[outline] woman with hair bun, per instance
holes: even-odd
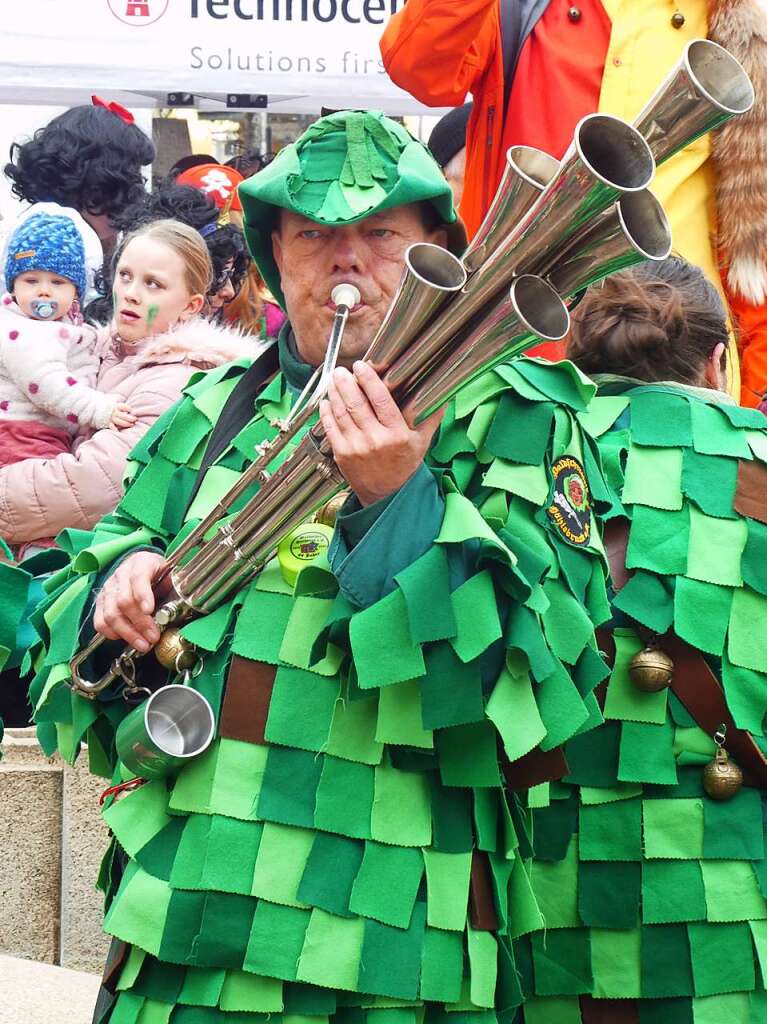
[[[698,269],[676,258],[614,277],[588,292],[575,314],[568,356],[599,384],[599,393],[582,417],[589,434],[582,453],[586,468],[601,458],[609,488],[590,495],[555,486],[556,511],[569,522],[600,514],[613,591],[596,636],[604,662],[592,652],[575,666],[583,694],[590,694],[592,715],[575,738],[551,752],[530,793],[532,848],[531,881],[540,930],[517,941],[514,953],[524,995],[524,1024],[678,1024],[719,1020],[735,1024],[767,1020],[764,972],[767,869],[763,800],[767,792],[767,740],[763,726],[767,706],[767,422],[760,412],[739,407],[724,394],[725,313],[715,291]],[[579,580],[581,555],[574,547],[564,566],[568,578]]]

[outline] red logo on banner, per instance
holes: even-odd
[[[138,27],[149,25],[159,20],[165,13],[169,5],[169,0],[107,0],[109,8],[115,17],[125,24]]]

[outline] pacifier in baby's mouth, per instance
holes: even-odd
[[[30,304],[31,313],[34,318],[46,320],[55,317],[59,309],[59,303],[53,300],[33,299]]]

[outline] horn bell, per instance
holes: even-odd
[[[530,146],[516,145],[507,150],[505,171],[493,201],[483,221],[463,256],[463,262],[469,273],[477,270],[501,240],[510,232],[538,198],[545,187],[551,182],[559,166],[559,161],[544,151]]]
[[[646,139],[659,165],[693,141],[709,131],[719,127],[735,116],[746,113],[754,104],[754,88],[744,68],[726,49],[711,40],[697,39],[688,43],[680,60],[634,121],[634,125]]]
[[[613,206],[596,220],[590,230],[578,240],[572,248],[566,251],[553,268],[539,270],[562,297],[567,299],[610,275],[647,260],[662,261],[670,255],[672,244],[671,229],[662,205],[650,191],[646,189],[639,192],[622,195]]]
[[[429,243],[415,243],[408,248],[405,255],[405,269],[397,291],[365,357],[377,372],[389,367],[408,347],[451,294],[460,291],[466,283],[467,274],[461,260],[442,247]]]
[[[404,359],[398,360],[387,373],[387,383],[393,392],[428,368],[459,331],[499,301],[515,276],[533,271],[538,264],[551,265],[589,229],[594,220],[623,193],[641,191],[652,181],[655,163],[647,143],[636,129],[612,115],[592,114],[583,118],[576,127],[574,142],[552,180],[515,228],[505,236],[483,265],[469,277],[465,287],[437,313]]]
[[[398,396],[403,413],[410,423],[417,423],[428,417],[470,382],[499,363],[520,353],[540,340],[558,341],[565,337],[570,327],[569,313],[562,299],[546,281],[536,275],[521,275],[514,279],[508,292],[484,315],[474,320],[468,329],[455,337],[452,344],[445,347],[429,367],[428,378],[408,387],[407,393]]]

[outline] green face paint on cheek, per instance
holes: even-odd
[[[148,307],[147,320],[147,327],[151,328],[158,315],[159,311],[159,306],[156,304],[152,304]]]

